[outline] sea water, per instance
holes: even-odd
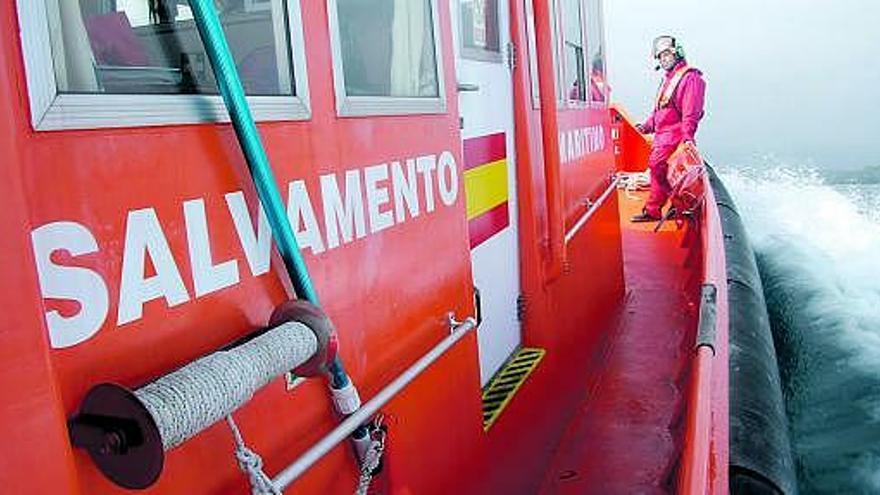
[[[740,168],[721,171],[721,177],[735,199],[755,251],[767,301],[782,380],[800,492],[804,494],[880,494],[880,184],[830,184],[815,170],[771,166],[758,169]]]

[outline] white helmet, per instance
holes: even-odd
[[[677,42],[675,37],[668,35],[662,35],[654,38],[652,45],[652,57],[655,59],[659,58],[660,54],[668,50],[673,50],[675,55],[678,59],[682,59],[685,56],[683,47],[679,44]]]

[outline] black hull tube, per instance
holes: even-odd
[[[711,167],[709,174],[721,221],[725,247],[729,316],[729,350],[730,392],[729,400],[730,454],[729,469],[731,494],[776,494],[793,495],[798,493],[776,355],[762,285],[755,258],[742,221],[730,195]]]

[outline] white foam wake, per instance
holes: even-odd
[[[723,171],[720,175],[736,201],[757,256],[774,333],[802,493],[880,493],[880,228],[872,204],[880,204],[869,186],[832,187],[813,170],[772,167],[759,170],[743,168]]]

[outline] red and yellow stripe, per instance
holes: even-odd
[[[472,249],[484,242],[507,227],[509,223],[508,201],[509,197],[508,184],[508,174],[506,154],[506,140],[504,132],[464,140],[463,144],[464,158],[464,176],[470,243]]]

